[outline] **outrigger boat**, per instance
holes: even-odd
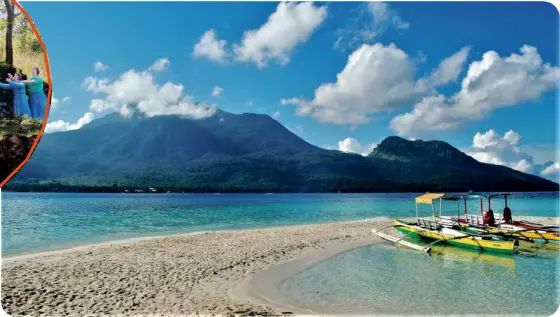
[[[490,234],[469,232],[460,230],[460,225],[450,226],[444,226],[436,220],[434,205],[434,201],[440,200],[440,215],[444,200],[457,201],[459,215],[459,203],[460,197],[437,193],[428,193],[415,198],[416,206],[416,219],[413,221],[407,221],[395,219],[393,226],[396,230],[404,234],[404,238],[397,238],[381,232],[385,228],[378,230],[372,229],[373,233],[387,240],[401,244],[412,248],[430,253],[432,245],[439,243],[444,243],[464,248],[488,252],[511,254],[517,252],[519,244],[517,240],[506,239]],[[432,220],[423,219],[418,216],[418,204],[428,204],[432,206]],[[404,240],[407,236],[414,236],[435,241],[425,246],[420,246]]]
[[[460,226],[461,231],[476,233],[487,233],[501,236],[507,238],[511,238],[531,243],[538,242],[547,243],[560,241],[560,232],[558,226],[550,226],[524,221],[515,221],[511,219],[511,211],[507,205],[508,197],[512,195],[508,193],[500,193],[487,196],[475,195],[470,194],[458,196],[464,200],[464,210],[465,208],[464,218],[458,217],[448,217],[440,215],[437,220],[445,226]],[[509,217],[504,218],[503,214],[493,213],[495,225],[492,226],[485,223],[482,216],[475,215],[467,213],[467,199],[471,198],[480,199],[481,213],[483,215],[483,200],[488,199],[488,210],[491,210],[491,199],[495,197],[504,197],[505,203],[504,211],[508,211],[510,213]]]

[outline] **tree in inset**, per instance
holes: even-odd
[[[21,13],[13,3],[9,0],[4,0],[4,6],[0,6],[0,12],[6,15],[7,19],[6,34],[6,42],[5,40],[6,48],[6,55],[5,62],[10,65],[13,65],[13,34],[14,22],[15,18],[19,16]]]

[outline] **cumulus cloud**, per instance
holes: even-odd
[[[360,154],[361,155],[366,156],[374,150],[378,143],[372,143],[364,145],[360,144],[358,140],[349,137],[339,142],[337,147],[326,147],[332,149],[336,149],[343,152]]]
[[[314,31],[324,22],[327,16],[327,6],[314,6],[312,2],[283,2],[279,3],[274,13],[269,16],[267,21],[258,29],[245,31],[242,39],[239,44],[234,45],[233,50],[236,60],[240,62],[253,62],[260,68],[266,67],[269,62],[275,62],[281,65],[286,65],[290,60],[290,55],[297,45],[306,42]]]
[[[156,61],[150,68],[150,69],[154,71],[159,72],[163,71],[167,69],[170,63],[170,61],[166,58],[161,58],[157,60]]]
[[[495,130],[491,129],[483,133],[477,132],[473,139],[472,148],[466,153],[479,161],[485,163],[507,166],[526,173],[533,173],[537,172],[533,162],[533,157],[522,149],[519,144],[521,137],[518,133],[512,130],[507,131],[503,136],[498,134]]]
[[[193,56],[198,58],[203,57],[222,63],[233,61],[238,62],[251,62],[256,64],[258,68],[263,69],[273,62],[283,66],[289,63],[291,55],[298,45],[306,42],[314,31],[324,22],[327,16],[327,6],[316,6],[311,2],[280,2],[276,9],[259,28],[245,31],[240,41],[229,48],[227,40],[219,40],[214,29],[207,30],[201,37],[199,41],[194,47]]]
[[[71,123],[61,120],[56,121],[48,123],[45,129],[45,133],[61,132],[80,129],[80,128],[94,120],[95,116],[92,112],[86,112],[84,116],[78,119],[76,123]]]
[[[439,65],[427,79],[420,80],[420,83],[433,87],[453,82],[457,80],[462,70],[467,59],[468,55],[470,51],[470,47],[465,47],[460,50],[451,56],[443,60]]]
[[[501,135],[494,130],[490,129],[484,133],[479,132],[474,135],[472,146],[468,149],[464,150],[466,154],[471,156],[480,162],[493,164],[507,166],[516,170],[545,178],[557,182],[560,180],[559,162],[553,162],[540,163],[533,155],[531,151],[532,146],[525,146],[520,144],[522,137],[516,132],[512,130],[507,131],[504,135]]]
[[[145,71],[137,71],[133,69],[121,74],[119,78],[113,81],[91,77],[86,78],[83,83],[83,87],[87,90],[95,93],[105,95],[104,98],[93,99],[90,105],[90,110],[95,112],[116,111],[127,118],[137,111],[148,117],[160,115],[179,115],[197,119],[212,116],[216,111],[215,107],[202,103],[194,102],[191,96],[183,96],[183,91],[184,87],[180,84],[176,84],[169,82],[162,85],[155,84],[152,72],[152,68]]]
[[[557,87],[560,76],[560,69],[549,64],[544,64],[536,48],[525,45],[520,49],[520,54],[512,54],[506,57],[501,57],[494,51],[485,52],[481,60],[472,62],[465,77],[463,78],[460,91],[449,97],[440,94],[426,97],[415,105],[412,111],[395,117],[391,122],[391,126],[399,135],[412,136],[419,136],[430,132],[456,129],[473,120],[480,120],[488,116],[496,109],[530,101],[538,100],[542,94]]]
[[[108,66],[103,64],[102,62],[98,61],[94,63],[94,71],[97,72],[101,72],[105,71],[109,68]]]
[[[212,96],[216,97],[220,95],[221,95],[222,91],[223,93],[223,88],[218,86],[215,86],[212,92]]]
[[[55,94],[53,93],[51,97],[50,109],[53,110],[54,110],[58,109],[59,105],[68,103],[71,99],[71,97],[63,97],[62,100],[56,98]]]
[[[112,110],[117,106],[117,103],[111,102],[109,102],[103,99],[94,99],[92,100],[91,100],[89,108],[90,110],[91,111],[99,113],[107,111]]]
[[[385,46],[379,43],[374,45],[364,44],[349,56],[346,66],[338,75],[336,83],[325,83],[316,88],[313,101],[296,97],[281,99],[282,105],[291,104],[296,105],[296,113],[301,116],[310,116],[321,122],[355,126],[370,122],[370,115],[379,112],[392,110],[410,105],[432,91],[437,86],[448,82],[457,76],[464,60],[463,56],[467,53],[469,49],[463,49],[445,61],[426,78],[416,79],[416,66],[406,53],[393,44]]]
[[[554,176],[558,177],[558,176],[560,173],[560,162],[553,162],[545,168],[540,172],[541,175],[550,177]]]
[[[333,48],[338,49],[354,48],[358,45],[369,43],[375,39],[380,37],[387,29],[392,28],[404,30],[409,28],[410,24],[402,19],[395,10],[391,9],[388,3],[382,2],[369,2],[359,5],[357,12],[357,16],[353,16],[346,24],[346,26],[338,30],[339,36],[333,46]]]
[[[195,44],[193,52],[193,57],[204,57],[217,62],[225,62],[228,56],[227,50],[226,49],[227,41],[223,40],[218,40],[216,33],[214,29],[210,29],[204,33],[197,44]]]

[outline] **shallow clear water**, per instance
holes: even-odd
[[[379,314],[412,314],[416,315],[451,314],[496,314],[530,316],[536,315],[551,316],[560,305],[559,292],[559,265],[557,252],[543,252],[539,257],[499,256],[447,247],[437,249],[438,253],[431,256],[412,250],[395,247],[388,242],[349,251],[311,266],[281,283],[278,289],[288,303],[320,313]]]
[[[76,194],[64,193],[8,193],[2,192],[2,255],[12,255],[128,238],[214,230],[228,230],[352,220],[381,217],[410,217],[414,215],[414,193],[388,194],[379,193],[371,194],[213,194]],[[558,216],[558,193],[519,193],[510,202],[514,215]],[[448,214],[456,214],[457,206],[451,203],[443,207]],[[479,203],[472,201],[468,208],[469,212],[480,211]],[[503,202],[496,200],[492,207],[496,211],[503,208]],[[427,207],[420,210],[421,215],[431,215],[431,210]]]

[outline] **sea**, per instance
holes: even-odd
[[[3,256],[25,254],[124,239],[206,231],[233,230],[357,220],[366,219],[404,217],[414,217],[416,213],[414,199],[419,193],[324,194],[154,194],[82,193],[26,193],[2,192],[1,231]],[[508,199],[508,205],[512,210],[513,215],[559,216],[559,204],[558,193],[541,193],[516,193],[513,198]],[[442,209],[443,214],[457,215],[457,202],[445,202]],[[480,213],[480,201],[471,199],[467,207],[469,213]],[[492,199],[492,208],[497,212],[503,209],[504,203],[501,199]],[[432,211],[428,204],[419,207],[419,216],[430,216]],[[439,204],[435,210],[439,214]],[[460,206],[461,214],[464,206]]]
[[[2,192],[1,231],[2,256],[19,255],[124,239],[207,231],[234,230],[381,218],[414,217],[416,213],[414,199],[419,193],[321,194],[109,194],[85,193],[24,193]],[[320,313],[344,313],[365,314],[373,312],[395,314],[467,314],[490,313],[510,315],[551,315],[559,306],[559,270],[558,251],[543,257],[509,256],[504,257],[469,251],[459,251],[455,248],[430,256],[386,243],[381,243],[348,251],[314,265],[283,281],[278,287],[288,303]],[[514,215],[559,217],[559,193],[531,193],[514,193],[507,201]],[[464,205],[446,201],[441,209],[443,215],[456,215],[464,211]],[[480,201],[472,199],[467,205],[468,213],[480,213]],[[499,213],[504,207],[503,199],[492,199],[492,209]],[[431,216],[432,210],[428,204],[418,209],[419,216]],[[487,209],[487,201],[483,201],[483,208]]]

